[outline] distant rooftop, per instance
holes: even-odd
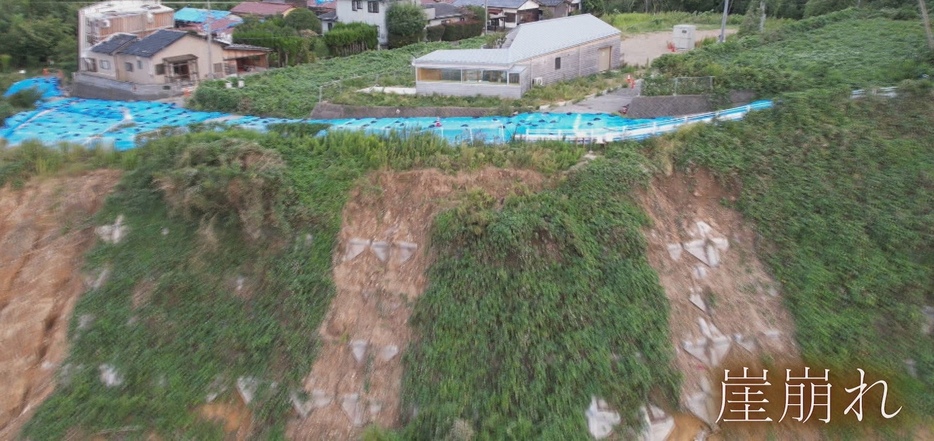
[[[175,12],[174,17],[174,21],[179,21],[197,23],[203,23],[207,21],[209,16],[213,20],[220,20],[232,14],[228,11],[212,10],[185,7]]]
[[[124,16],[173,11],[172,8],[160,4],[154,1],[128,0],[120,0],[93,4],[81,9],[85,16],[89,18],[102,18]]]
[[[244,2],[239,4],[230,10],[231,13],[238,14],[265,16],[270,16],[281,15],[294,8],[294,7],[288,4],[256,2]]]
[[[455,0],[451,3],[459,7],[474,6],[513,9],[517,9],[530,0]],[[536,0],[532,0],[533,2],[538,3]]]

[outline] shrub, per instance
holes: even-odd
[[[358,53],[378,47],[378,35],[376,27],[363,23],[337,23],[330,31],[323,36],[324,40],[332,54],[337,55],[344,56]]]
[[[311,30],[319,34],[322,32],[322,25],[320,20],[311,10],[305,9],[297,9],[289,13],[283,20],[283,24],[298,31],[305,30]]]
[[[483,24],[478,21],[464,21],[462,22],[450,23],[445,25],[445,30],[442,39],[445,41],[456,41],[481,35],[483,30]]]
[[[9,96],[7,100],[9,104],[17,108],[24,109],[29,109],[35,107],[36,103],[42,99],[42,93],[35,87],[27,89],[21,90]]]
[[[424,31],[426,21],[426,17],[422,8],[414,4],[408,3],[396,2],[391,5],[387,11],[386,19],[389,36],[389,47],[394,48],[403,46],[421,41]]]
[[[442,25],[430,26],[426,28],[426,40],[430,42],[441,41],[445,31],[445,27],[442,23]]]

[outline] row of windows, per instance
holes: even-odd
[[[96,72],[98,67],[102,70],[111,70],[111,62],[108,60],[99,60],[99,64],[97,59],[88,58],[86,62],[87,71]],[[165,65],[161,63],[155,65],[155,75],[165,75]],[[124,62],[124,68],[126,72],[134,72],[134,64],[131,62]],[[135,64],[135,69],[143,70],[143,64],[142,60],[137,60]]]
[[[367,1],[367,11],[370,13],[379,13],[379,1]],[[352,10],[355,11],[363,9],[362,6],[362,0],[352,0]]]

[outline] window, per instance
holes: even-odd
[[[110,70],[111,66],[110,67],[110,62],[106,60],[101,60],[100,63],[100,69],[103,70]]]
[[[561,67],[561,59],[560,57],[556,57],[555,60],[554,65],[555,63],[555,70],[559,70]]]
[[[508,23],[516,23],[516,14],[514,13],[506,13],[505,16],[505,21]]]
[[[362,9],[362,0],[352,0],[352,10],[355,11]]]
[[[155,66],[155,74],[158,75],[165,75],[165,64],[160,63]]]
[[[329,31],[333,29],[334,22],[328,22],[327,25],[327,30]]]
[[[367,9],[369,13],[378,13],[379,11],[379,2],[377,1],[368,1],[367,4]]]
[[[130,62],[125,62],[125,70],[128,72],[132,72],[133,70],[133,64]]]
[[[214,73],[216,74],[223,73],[224,71],[224,67],[222,63],[215,63],[214,66]]]
[[[441,81],[455,81],[460,82],[462,79],[461,70],[457,69],[441,69]]]
[[[97,60],[92,58],[87,58],[89,59],[85,59],[86,71],[91,72],[96,72],[97,70]]]
[[[509,73],[508,80],[509,84],[519,84],[520,82],[520,78],[519,73]]]

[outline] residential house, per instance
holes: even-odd
[[[261,18],[268,18],[278,16],[285,16],[296,8],[290,4],[282,3],[256,2],[243,2],[231,9],[230,12],[241,17],[251,16]]]
[[[511,29],[517,27],[519,24],[539,21],[541,12],[538,0],[454,0],[452,4],[459,7],[475,6],[486,7],[488,16],[488,22],[487,26],[489,30]]]
[[[438,50],[416,59],[412,62],[416,70],[416,92],[420,95],[438,94],[460,96],[486,95],[514,99],[519,98],[534,85],[544,85],[589,75],[620,67],[621,34],[618,29],[589,14],[584,14],[524,24],[508,33],[501,48],[486,49]]]
[[[210,10],[185,7],[175,12],[175,28],[187,31],[193,31],[204,36],[206,36],[209,31],[213,38],[226,43],[232,43],[233,28],[243,23],[243,19],[227,11]]]
[[[181,94],[184,88],[207,78],[221,78],[247,71],[268,68],[268,49],[254,46],[230,44],[213,40],[210,45],[205,38],[196,34],[175,30],[162,30],[143,38],[127,34],[119,34],[91,48],[81,70],[75,74],[74,95],[96,98],[123,99],[153,99]]]
[[[386,21],[386,10],[394,3],[400,1],[408,1],[417,5],[419,4],[417,0],[337,0],[336,16],[338,21],[345,23],[360,22],[375,26],[377,27],[378,41],[381,46],[388,45],[388,33]]]
[[[78,58],[84,58],[91,47],[107,39],[112,35],[120,33],[131,34],[141,38],[151,34],[161,29],[171,29],[174,25],[174,10],[155,1],[149,0],[122,0],[97,3],[78,10],[77,30],[78,36]]]
[[[452,22],[463,21],[466,19],[466,14],[462,8],[446,3],[430,3],[422,2],[422,7],[428,20],[428,26],[435,26]]]
[[[543,19],[559,18],[581,12],[581,0],[535,0],[540,4],[540,8],[542,12],[541,17]]]
[[[332,10],[318,15],[318,17],[322,24],[322,34],[324,34],[331,30],[338,21],[338,18],[336,10]]]
[[[322,35],[330,30],[331,30],[338,21],[336,9],[337,9],[337,0],[307,0],[307,7],[314,12],[322,23]]]

